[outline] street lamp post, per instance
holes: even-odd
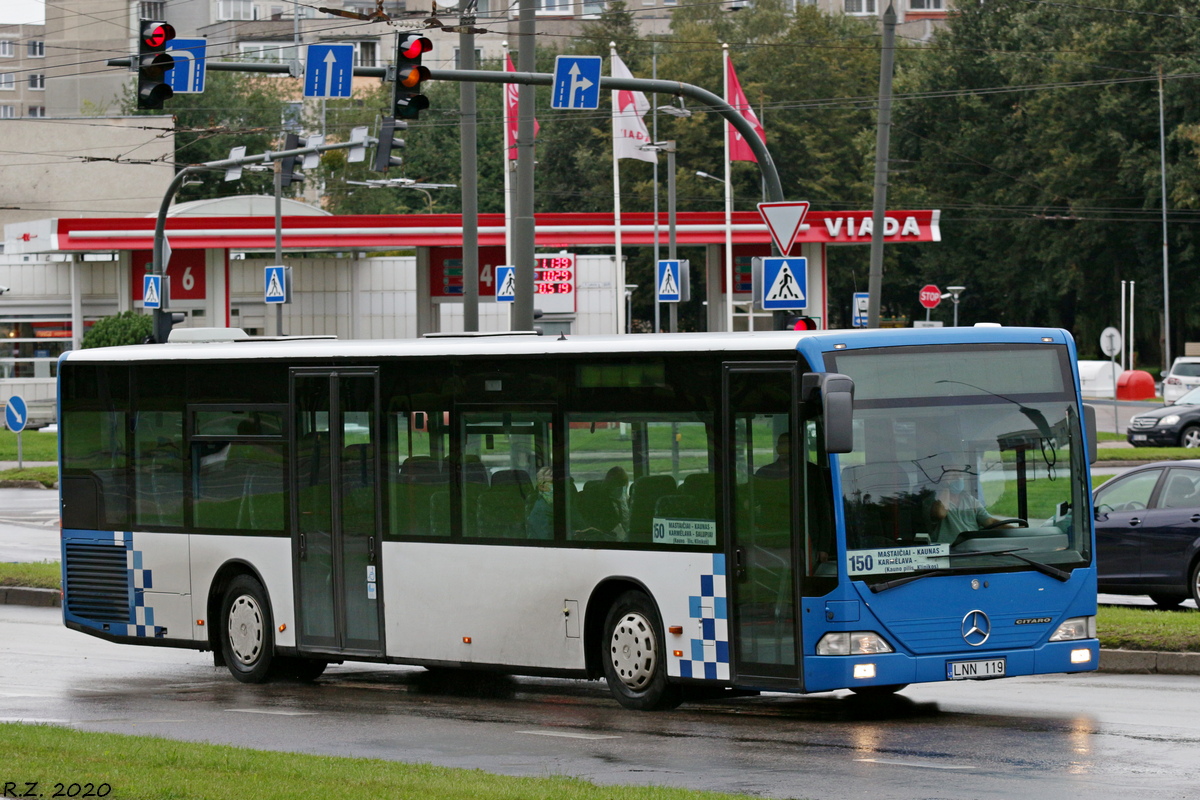
[[[960,298],[960,294],[964,291],[966,287],[960,286],[947,286],[947,292],[941,295],[941,299],[951,298],[954,306],[953,319],[953,326],[958,328],[958,307]]]

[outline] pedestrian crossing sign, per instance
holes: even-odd
[[[676,260],[659,260],[657,264],[656,282],[657,288],[656,294],[657,302],[664,303],[681,302],[680,275],[680,262]]]
[[[807,259],[802,257],[793,258],[763,258],[762,263],[762,280],[761,284],[763,293],[761,303],[763,310],[799,310],[807,307]]]
[[[143,293],[143,307],[147,309],[160,309],[163,307],[162,298],[162,276],[154,274],[147,274],[144,276]]]
[[[282,264],[264,267],[264,302],[269,303],[283,304],[291,302],[291,291],[290,269]]]
[[[495,296],[497,302],[515,302],[516,287],[515,286],[515,268],[510,265],[502,265],[496,267],[495,271],[496,283],[496,292]]]

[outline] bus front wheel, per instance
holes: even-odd
[[[666,673],[666,661],[661,621],[653,603],[643,592],[629,591],[621,595],[610,609],[605,620],[603,665],[606,680],[611,691],[619,703],[627,708],[645,711],[666,710],[677,707],[682,699],[681,687],[668,681]]]
[[[274,647],[271,615],[264,588],[255,578],[241,574],[231,582],[224,595],[222,605],[222,645],[225,662],[234,677],[243,683],[262,683],[269,679],[274,658]]]

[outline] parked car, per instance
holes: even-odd
[[[1174,608],[1190,597],[1200,605],[1200,460],[1152,463],[1111,479],[1094,491],[1099,592],[1130,595],[1149,595],[1160,608]]]
[[[1138,414],[1131,418],[1127,432],[1127,441],[1136,446],[1182,447],[1193,448],[1200,447],[1200,388],[1187,392],[1169,405]]]
[[[1172,403],[1191,390],[1200,386],[1200,357],[1178,357],[1174,361],[1168,374],[1163,378],[1162,387],[1162,395],[1165,403]]]

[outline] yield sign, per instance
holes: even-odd
[[[758,209],[782,255],[787,256],[794,245],[801,231],[809,229],[804,223],[810,205],[808,201],[759,203]]]

